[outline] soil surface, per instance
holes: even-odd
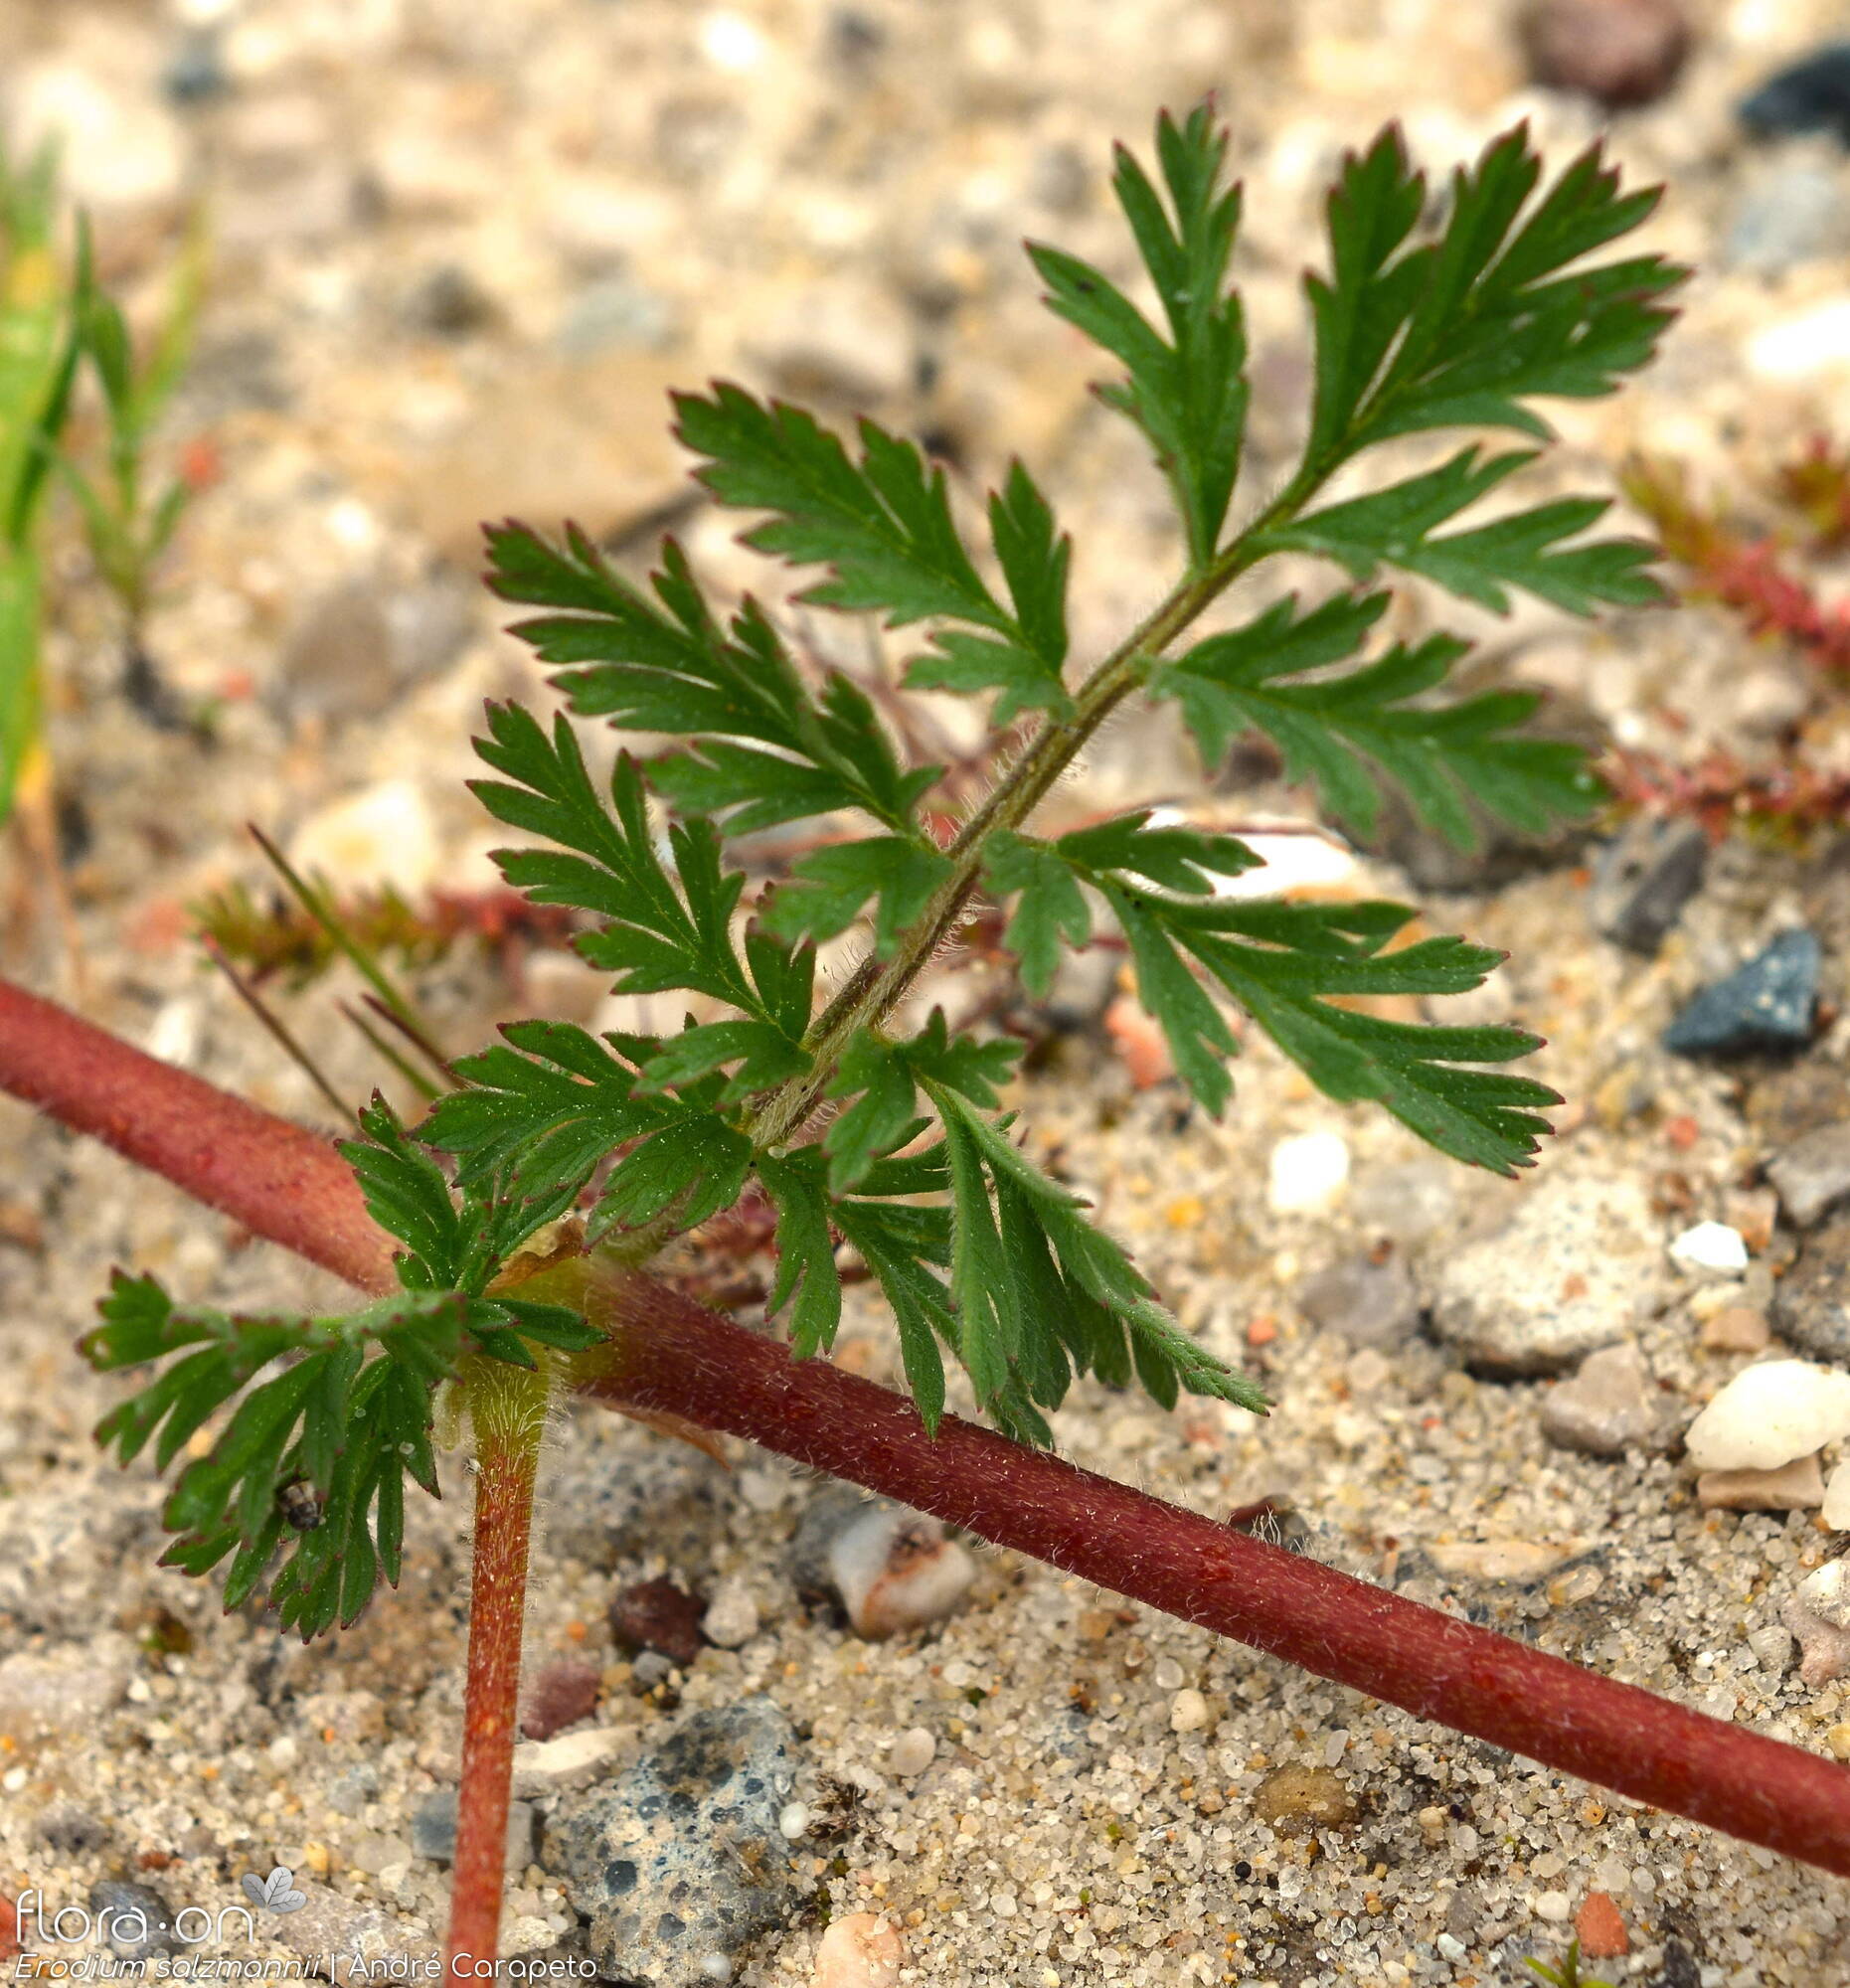
[[[1569,407],[1537,486],[1607,492],[1640,450],[1681,466],[1703,500],[1768,523],[1773,471],[1839,417],[1850,370],[1850,160],[1832,137],[1748,138],[1736,102],[1843,25],[1827,0],[1691,0],[1692,54],[1668,94],[1622,114],[1529,83],[1513,8],[1395,0],[14,0],[0,15],[0,108],[16,148],[57,127],[109,283],[151,324],[194,203],[204,202],[214,261],[195,359],[156,451],[202,477],[145,633],[177,730],[122,695],[122,635],[67,516],[55,521],[49,663],[76,964],[35,866],[8,855],[9,971],[209,1079],[332,1130],[328,1106],[200,958],[187,908],[235,883],[269,901],[249,820],[344,890],[481,892],[498,835],[462,786],[483,697],[549,695],[474,574],[483,518],[580,519],[641,573],[670,520],[717,592],[790,593],[688,485],[663,394],[720,375],[928,436],[970,514],[1019,451],[1075,536],[1075,649],[1099,654],[1169,582],[1179,550],[1161,488],[1128,429],[1086,393],[1094,355],[1043,310],[1019,239],[1046,238],[1124,272],[1107,149],[1213,89],[1244,181],[1255,403],[1248,496],[1286,473],[1308,392],[1301,285],[1330,169],[1392,116],[1436,175],[1521,116],[1557,163],[1603,131],[1627,175],[1669,183],[1648,241],[1698,268],[1660,364],[1617,400]],[[1788,1631],[1797,1584],[1842,1546],[1815,1511],[1705,1509],[1680,1435],[1740,1368],[1823,1329],[1776,1291],[1794,1264],[1822,1306],[1843,1276],[1850,1233],[1787,1222],[1762,1171],[1806,1130],[1850,1116],[1843,872],[1835,844],[1731,836],[1657,951],[1624,951],[1596,930],[1597,840],[1495,850],[1462,866],[1404,831],[1323,886],[1422,903],[1427,925],[1509,949],[1510,964],[1441,1019],[1520,1020],[1549,1039],[1530,1068],[1569,1099],[1538,1169],[1513,1185],[1451,1167],[1378,1114],[1332,1105],[1250,1031],[1229,1115],[1213,1124],[1104,1022],[1116,961],[1063,983],[1018,1095],[1030,1144],[1091,1195],[1191,1330],[1264,1377],[1272,1416],[1077,1389],[1058,1430],[1073,1457],[1218,1516],[1263,1498],[1300,1551],[1814,1751],[1850,1752],[1850,1686]],[[746,1988],[809,1979],[829,1920],[882,1913],[904,1942],[899,1979],[951,1987],[1513,1982],[1587,1931],[1591,1974],[1680,1988],[1850,1982],[1850,1891],[1837,1881],[1469,1741],[979,1545],[976,1581],[941,1621],[870,1642],[800,1581],[790,1543],[820,1487],[742,1447],[721,1463],[587,1408],[559,1419],[529,1625],[530,1667],[577,1658],[597,1678],[584,1781],[617,1777],[697,1714],[767,1696],[790,1721],[789,1871],[768,1921],[718,1964]],[[339,1288],[91,1147],[0,1104],[0,1892],[92,1910],[120,1883],[213,1917],[280,1864],[307,1903],[197,1950],[253,1958],[422,1951],[441,1931],[447,1881],[429,1805],[455,1778],[466,1609],[468,1478],[459,1456],[410,1516],[406,1577],[349,1633],[305,1649],[163,1570],[156,1474],[102,1463],[89,1432],[120,1392],[76,1353],[112,1264],[154,1271],[184,1300],[333,1307]],[[1400,625],[1473,634],[1487,676],[1547,689],[1566,728],[1685,764],[1716,744],[1772,760],[1801,729],[1815,764],[1845,772],[1850,734],[1799,656],[1703,603],[1581,624],[1526,602],[1502,620],[1410,591]],[[1207,785],[1169,724],[1137,717],[1114,729],[1057,802],[1075,815],[1157,799],[1308,844],[1309,800],[1259,759]],[[414,977],[444,1046],[461,1052],[519,1014],[657,1028],[559,952],[466,938]],[[1786,1062],[1674,1057],[1659,1038],[1692,995],[1798,926],[1823,945],[1816,1038]],[[564,1961],[587,1951],[558,1827],[579,1790],[533,1767],[531,1859],[511,1874],[506,1951]],[[605,1624],[616,1591],[663,1576],[728,1604],[746,1639],[673,1667],[618,1651]],[[343,1096],[415,1098],[339,1014],[359,983],[335,973],[276,1002]],[[1603,1405],[1556,1405],[1590,1351],[1635,1348],[1612,1454],[1573,1445]],[[884,1380],[898,1371],[891,1323],[857,1290],[836,1358]],[[890,670],[905,650],[778,606],[820,653]],[[1688,1268],[1669,1244],[1705,1221],[1744,1239],[1744,1269]],[[928,998],[1006,1009],[1001,965],[947,967]],[[686,1254],[752,1320],[767,1259],[720,1260]],[[931,708],[953,749],[984,745],[969,712]]]

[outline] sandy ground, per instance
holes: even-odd
[[[253,817],[345,883],[480,885],[495,835],[459,785],[481,697],[540,688],[470,575],[480,518],[574,516],[638,548],[686,494],[661,393],[721,372],[932,434],[972,501],[1018,449],[1041,473],[1077,538],[1075,644],[1095,652],[1165,583],[1176,546],[1134,441],[1084,396],[1091,356],[1040,310],[1018,238],[1041,235],[1121,267],[1104,169],[1110,139],[1144,140],[1154,109],[1218,90],[1249,195],[1244,263],[1256,347],[1255,488],[1285,468],[1306,389],[1298,286],[1329,166],[1392,114],[1436,169],[1523,114],[1556,160],[1600,128],[1589,106],[1526,88],[1507,10],[1393,1],[665,5],[656,0],[263,0],[196,7],[17,1],[0,19],[0,105],[16,131],[63,121],[107,273],[139,309],[152,307],[189,199],[206,196],[217,259],[197,360],[170,432],[210,442],[219,474],[184,527],[149,643],[178,695],[215,708],[215,745],[152,729],[117,696],[118,638],[74,547],[59,556],[51,652],[89,1014],[201,1074],[313,1123],[327,1112],[184,941],[184,905],[258,869],[237,830]],[[870,1645],[798,1598],[784,1550],[814,1487],[743,1450],[730,1469],[584,1410],[559,1426],[529,1651],[598,1664],[612,1771],[697,1711],[767,1693],[795,1722],[807,1832],[788,1913],[736,1963],[741,1984],[806,1980],[828,1916],[882,1910],[903,1930],[907,1979],[943,1984],[1506,1982],[1563,1946],[1590,1891],[1617,1905],[1632,1946],[1603,1973],[1677,1988],[1850,1982],[1850,1898],[1839,1883],[1448,1735],[998,1554],[953,1616],[917,1637]],[[1843,911],[1829,865],[1730,848],[1654,962],[1593,936],[1585,871],[1565,864],[1443,900],[1429,919],[1513,951],[1472,1015],[1520,1018],[1551,1038],[1535,1069],[1572,1100],[1538,1175],[1509,1188],[1452,1171],[1385,1122],[1326,1103],[1258,1043],[1227,1121],[1211,1125],[1169,1084],[1136,1091],[1101,1028],[1071,1035],[1020,1096],[1028,1118],[1210,1345],[1261,1366],[1279,1403],[1271,1419],[1078,1391],[1059,1430],[1073,1456],[1212,1513],[1273,1495],[1304,1551],[1814,1750],[1850,1713],[1843,1684],[1801,1684],[1779,1616],[1798,1579],[1834,1550],[1812,1515],[1706,1513],[1674,1451],[1592,1458],[1550,1445],[1540,1415],[1552,1380],[1488,1377],[1424,1325],[1361,1348],[1299,1301],[1314,1272],[1388,1238],[1430,1302],[1462,1247],[1528,1209],[1606,1200],[1622,1235],[1562,1223],[1537,1275],[1597,1275],[1613,1250],[1649,1260],[1648,1299],[1610,1326],[1647,1360],[1672,1436],[1748,1356],[1704,1349],[1699,1294],[1663,1251],[1694,1221],[1765,1218],[1754,1170],[1781,1138],[1768,1074],[1671,1060],[1656,1037],[1686,995],[1795,920],[1826,940],[1825,996],[1840,1001]],[[182,1296],[226,1304],[332,1302],[333,1286],[7,1106],[0,1358],[0,1889],[78,1905],[111,1878],[215,1914],[276,1862],[312,1888],[314,1933],[372,1922],[412,1945],[441,1928],[446,1873],[413,1846],[413,1811],[453,1780],[466,1597],[466,1477],[414,1513],[408,1578],[345,1637],[304,1651],[155,1563],[160,1495],[150,1471],[105,1468],[87,1433],[116,1395],[74,1352],[113,1262],[157,1271]],[[1840,25],[1822,0],[1707,5],[1681,85],[1610,131],[1626,170],[1671,183],[1652,241],[1700,268],[1661,365],[1621,401],[1569,412],[1555,477],[1601,489],[1639,446],[1688,462],[1699,487],[1740,494],[1840,405],[1850,350],[1815,318],[1850,280],[1850,238],[1763,245],[1804,205],[1791,176],[1850,195],[1850,165],[1829,145],[1747,146],[1730,107],[1765,72]],[[1630,745],[1749,739],[1792,702],[1796,666],[1697,607],[1581,627],[1529,607],[1481,632],[1498,667],[1570,698]],[[605,1639],[612,1590],[661,1574],[751,1587],[762,1631],[648,1689]],[[597,1014],[598,986],[570,963],[532,961],[524,988],[465,950],[422,985],[447,1043],[466,1047],[513,1013]],[[1199,780],[1166,728],[1137,722],[1103,741],[1073,805],[1189,795]],[[1316,1130],[1346,1141],[1349,1179],[1321,1214],[1276,1213],[1267,1173],[1278,1140]],[[574,1952],[578,1921],[554,1871],[515,1875],[508,1943],[531,1956]],[[357,1096],[385,1075],[333,1012],[339,979],[288,1008],[341,1088]],[[1341,1795],[1323,1827],[1263,1819],[1259,1791],[1284,1765],[1315,1767]],[[716,586],[780,589],[697,507],[677,526]],[[839,1357],[889,1376],[891,1328],[857,1302]],[[9,964],[48,992],[71,986],[45,921]],[[1229,819],[1303,813],[1303,797],[1262,783],[1221,797]],[[1786,1083],[1842,1090],[1841,1029]],[[935,1742],[923,1773],[892,1771],[892,1742],[921,1726]],[[187,105],[163,87],[190,63],[223,86]],[[226,1942],[240,1956],[315,1951],[305,1910],[284,1946]],[[1520,1548],[1505,1579],[1458,1547]],[[1418,895],[1387,861],[1371,884]]]

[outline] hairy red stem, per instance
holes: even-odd
[[[945,1520],[990,1540],[1426,1718],[1801,1860],[1850,1876],[1850,1771],[1800,1749],[1725,1724],[1372,1585],[947,1414],[932,1440],[909,1401],[821,1361],[793,1362],[784,1348],[728,1322],[655,1280],[632,1273],[611,1290],[617,1367],[588,1393],[724,1430]]]
[[[530,1429],[508,1429],[500,1416],[476,1409],[477,1471],[465,1708],[458,1795],[458,1823],[445,1959],[450,1978],[474,1980],[497,1956],[529,1553],[540,1421],[533,1418]],[[499,1377],[477,1373],[476,1383],[491,1388]]]
[[[396,1289],[393,1243],[368,1215],[351,1171],[331,1142],[157,1060],[63,1009],[0,979],[0,1086],[72,1129],[91,1135],[256,1233],[370,1290]]]
[[[655,1280],[633,1272],[605,1284],[616,1338],[612,1371],[587,1391],[616,1406],[666,1413],[744,1437],[1413,1712],[1795,1858],[1850,1877],[1850,1772],[1796,1747],[1732,1727],[1405,1599],[950,1416],[927,1438],[911,1403],[823,1362],[792,1363],[786,1350],[723,1319]],[[313,1204],[294,1206],[282,1155],[298,1161],[302,1133],[0,985],[0,1083],[84,1130],[111,1119],[101,1100],[178,1115],[208,1098],[240,1132],[268,1188],[261,1196],[229,1188],[194,1140],[121,1135],[112,1144],[261,1234],[331,1264],[344,1253],[374,1282],[390,1247],[375,1230],[370,1250],[359,1242],[368,1222],[356,1186],[307,1168]],[[72,1073],[62,1085],[28,1079],[48,1060],[33,1033],[54,1016]]]

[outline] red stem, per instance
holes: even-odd
[[[351,1171],[329,1141],[158,1061],[65,1010],[0,979],[0,1086],[77,1132],[86,1132],[249,1229],[370,1290],[396,1289],[393,1243],[368,1215]]]
[[[1433,1721],[1841,1875],[1850,1875],[1850,1772],[1815,1755],[1737,1728],[1451,1617],[947,1414],[930,1440],[911,1403],[822,1361],[793,1362],[783,1347],[732,1324],[657,1281],[634,1273],[612,1289],[616,1372],[586,1392],[721,1429],[938,1517],[990,1540]]]
[[[505,1873],[505,1854],[538,1443],[513,1439],[477,1416],[477,1477],[465,1708],[446,1967],[451,1979],[477,1979],[481,1964],[495,1961]]]
[[[1693,1712],[1382,1590],[949,1416],[929,1439],[909,1402],[820,1361],[793,1364],[786,1351],[633,1272],[605,1289],[621,1317],[616,1371],[590,1389],[598,1399],[730,1431],[1415,1713],[1795,1858],[1850,1877],[1850,1773],[1820,1757]],[[337,1156],[302,1133],[0,983],[0,1083],[85,1131],[121,1121],[111,1144],[263,1235],[373,1284],[389,1252]],[[231,1177],[215,1147],[177,1129],[202,1112],[236,1130],[261,1193]]]

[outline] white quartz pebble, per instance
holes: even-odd
[[[900,1977],[905,1951],[898,1928],[872,1913],[860,1912],[833,1920],[818,1943],[811,1988],[894,1988]]]
[[[1745,1242],[1739,1231],[1718,1222],[1703,1222],[1681,1233],[1670,1244],[1671,1258],[1686,1269],[1714,1275],[1737,1276],[1747,1268],[1749,1259]]]
[[[929,1731],[921,1727],[914,1727],[900,1734],[893,1742],[888,1755],[887,1765],[894,1774],[908,1778],[922,1774],[935,1755],[935,1740]]]
[[[1822,1507],[1822,1516],[1826,1525],[1835,1531],[1850,1531],[1850,1461],[1838,1463],[1826,1483]]]
[[[1757,1363],[1736,1376],[1698,1415],[1684,1438],[1689,1461],[1699,1470],[1774,1469],[1850,1434],[1850,1374],[1796,1359]]]
[[[947,1616],[962,1598],[975,1576],[975,1562],[959,1544],[946,1538],[940,1522],[915,1512],[875,1504],[859,1512],[832,1541],[828,1554],[829,1574],[858,1635],[880,1639]]]
[[[701,1626],[706,1639],[721,1649],[739,1649],[757,1635],[760,1624],[759,1610],[748,1586],[739,1578],[722,1579],[715,1589]]]
[[[1269,1206],[1275,1214],[1320,1214],[1330,1209],[1345,1189],[1350,1171],[1350,1153],[1344,1140],[1333,1132],[1318,1132],[1280,1139],[1271,1152],[1269,1170]]]

